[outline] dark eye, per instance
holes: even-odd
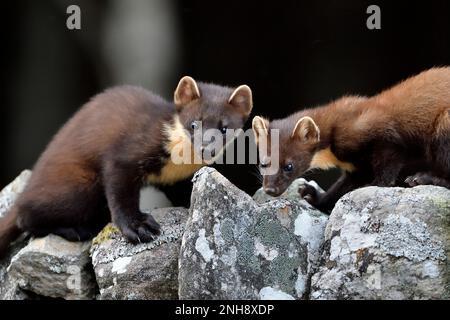
[[[226,132],[228,128],[225,126],[224,126],[220,128],[220,131],[223,133],[221,134],[226,134]]]
[[[293,169],[293,164],[291,163],[288,164],[283,167],[283,170],[286,172],[291,172]]]
[[[197,121],[193,121],[192,123],[191,121],[191,128],[195,130],[196,129],[198,128],[198,124]]]

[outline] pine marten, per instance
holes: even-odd
[[[293,114],[284,119],[271,121],[258,116],[253,119],[252,125],[257,143],[265,137],[270,151],[271,130],[279,130],[279,160],[279,168],[276,174],[264,176],[264,168],[270,165],[270,152],[260,158],[261,171],[263,175],[263,189],[270,195],[277,196],[284,192],[293,180],[313,168],[326,169],[336,167],[342,170],[342,175],[338,180],[327,192],[320,194],[311,186],[300,187],[299,194],[312,205],[324,211],[330,211],[342,195],[356,188],[368,185],[379,186],[412,186],[428,184],[450,188],[450,68],[434,68],[412,77],[373,97],[346,96],[324,106],[304,110]]]
[[[206,83],[197,83],[190,77],[182,77],[174,93],[174,104],[142,88],[131,86],[122,86],[109,89],[94,97],[77,112],[60,130],[37,161],[28,184],[6,216],[0,220],[0,256],[4,254],[9,244],[25,230],[37,238],[52,233],[73,241],[86,240],[96,235],[110,219],[131,243],[151,241],[160,231],[160,226],[151,215],[139,211],[139,196],[142,185],[147,182],[154,184],[170,184],[189,177],[205,163],[175,164],[172,160],[171,153],[175,146],[185,139],[190,146],[195,134],[188,135],[185,130],[192,134],[200,121],[204,129],[220,129],[224,135],[228,129],[242,128],[252,109],[252,91],[245,84],[234,89]]]

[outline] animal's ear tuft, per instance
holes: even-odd
[[[184,76],[179,82],[177,87],[174,93],[174,101],[178,108],[179,107],[183,106],[196,99],[200,98],[200,92],[198,88],[197,84],[193,78],[188,76]]]
[[[257,145],[262,136],[267,138],[268,134],[269,121],[259,116],[255,116],[252,121],[252,129],[255,136],[255,141]]]
[[[242,86],[237,87],[231,95],[228,101],[229,103],[240,110],[245,116],[249,115],[253,107],[252,92],[249,86],[245,85],[240,85]]]
[[[318,127],[314,121],[311,117],[305,116],[298,120],[291,135],[291,138],[298,138],[306,142],[316,142],[320,141],[320,131]]]

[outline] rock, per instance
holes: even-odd
[[[278,199],[261,204],[256,203],[251,197],[233,185],[214,169],[206,167],[199,170],[193,179],[194,183],[188,220],[182,242],[179,265],[179,294],[181,299],[297,299],[307,297],[310,278],[319,257],[319,249],[322,242],[327,216],[311,207],[308,203],[297,197],[293,200]]]
[[[126,241],[115,227],[110,224],[94,239],[91,253],[96,277],[100,290],[99,299],[178,299],[178,259],[181,240],[188,214],[188,210],[184,208],[165,208],[153,210],[152,214],[161,225],[161,235],[149,243],[134,245]]]
[[[143,212],[147,212],[159,208],[174,207],[170,201],[165,194],[165,193],[153,186],[149,185],[141,189],[140,196],[140,210]]]
[[[18,195],[22,192],[28,180],[31,175],[31,170],[24,170],[16,179],[4,188],[2,190],[0,193],[0,217],[3,217],[12,205],[16,199]]]
[[[20,237],[12,246],[7,256],[0,260],[0,300],[17,300],[28,299],[29,295],[20,289],[16,281],[9,276],[7,272],[7,268],[13,255],[17,253],[22,247],[26,245],[25,237]],[[28,180],[31,175],[31,171],[25,169],[18,177],[0,192],[0,217],[3,217],[8,211],[15,201],[17,197],[23,190]]]
[[[36,293],[36,294],[48,297],[70,299],[89,299],[94,297],[96,286],[89,255],[90,242],[70,242],[60,237],[54,235],[50,235],[43,238],[38,238],[33,240],[13,257],[8,268],[8,274],[18,285],[22,289]]]
[[[326,230],[322,266],[312,279],[311,299],[450,299],[450,190],[441,187],[419,186],[414,188],[385,188],[369,187],[356,190],[342,197],[332,212]]]
[[[9,253],[0,263],[0,299],[31,299],[38,298],[38,295],[70,299],[89,298],[93,296],[95,288],[88,253],[89,243],[73,243],[52,235],[41,239],[32,240],[29,244],[24,240],[28,238],[24,234],[12,245]],[[10,184],[0,192],[0,217],[4,215],[13,204],[17,197],[23,190],[31,174],[30,170],[25,170]]]
[[[258,189],[254,195],[253,198],[256,202],[261,203],[265,203],[265,202],[277,199],[285,199],[295,201],[300,201],[299,196],[298,190],[300,186],[307,184],[312,186],[321,193],[325,192],[314,180],[308,181],[303,178],[300,178],[295,180],[283,194],[278,197],[274,197],[269,195],[264,192],[262,188]]]
[[[19,286],[17,280],[13,278],[8,274],[7,269],[13,256],[26,244],[24,240],[20,241],[17,241],[11,248],[7,256],[3,258],[0,262],[0,300],[20,300],[29,299],[30,295],[22,290]]]

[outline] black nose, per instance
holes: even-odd
[[[215,157],[215,149],[211,150],[211,156],[214,157]]]
[[[277,196],[279,195],[278,188],[272,187],[266,187],[268,188],[264,188],[264,192],[272,196]]]

